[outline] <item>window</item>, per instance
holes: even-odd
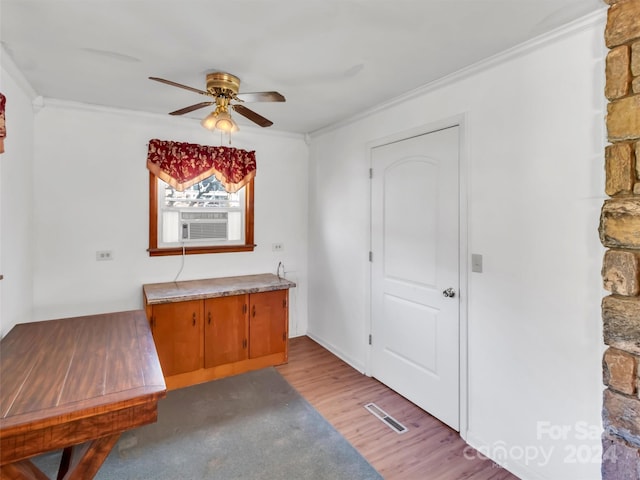
[[[180,192],[150,173],[149,180],[149,256],[188,254],[254,251],[253,239],[253,180],[235,193],[228,193],[214,175],[209,177]]]

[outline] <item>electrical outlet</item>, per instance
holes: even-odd
[[[101,251],[96,251],[96,260],[99,261],[108,261],[113,260],[113,252],[110,250],[105,250]]]
[[[273,243],[272,246],[272,251],[277,252],[282,252],[284,249],[284,244],[282,243]]]

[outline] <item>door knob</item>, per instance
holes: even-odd
[[[444,297],[451,298],[455,297],[456,293],[454,289],[450,287],[451,288],[448,288],[442,292]]]

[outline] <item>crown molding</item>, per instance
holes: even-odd
[[[608,6],[604,5],[603,8],[595,11],[560,27],[540,35],[520,44],[456,71],[441,78],[393,98],[388,101],[343,120],[308,133],[311,139],[354,123],[378,112],[386,110],[394,106],[401,104],[477,74],[501,64],[507,62],[592,27],[596,25],[601,25],[604,31]]]
[[[40,108],[56,108],[68,110],[73,110],[104,114],[119,115],[129,117],[136,117],[144,119],[151,119],[165,123],[167,122],[184,125],[190,122],[201,129],[200,120],[188,117],[178,116],[170,116],[166,114],[162,114],[107,106],[45,97],[40,97],[42,102]],[[304,140],[304,134],[284,131],[274,129],[257,127],[242,125],[240,132],[233,135],[240,135],[244,132],[260,135],[283,137]]]

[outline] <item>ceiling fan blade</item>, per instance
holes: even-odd
[[[241,93],[236,95],[237,99],[247,103],[256,102],[285,102],[286,100],[284,96],[277,92],[273,91],[267,92]]]
[[[257,124],[262,127],[268,127],[274,123],[271,121],[242,105],[232,105],[232,107],[236,112]]]
[[[171,115],[182,115],[210,105],[215,105],[215,102],[200,102],[202,103],[195,104],[175,111],[168,113]]]
[[[156,77],[147,77],[150,79],[158,82],[188,90],[197,93],[204,95],[209,95],[209,93],[205,91],[181,84],[168,80]]]

